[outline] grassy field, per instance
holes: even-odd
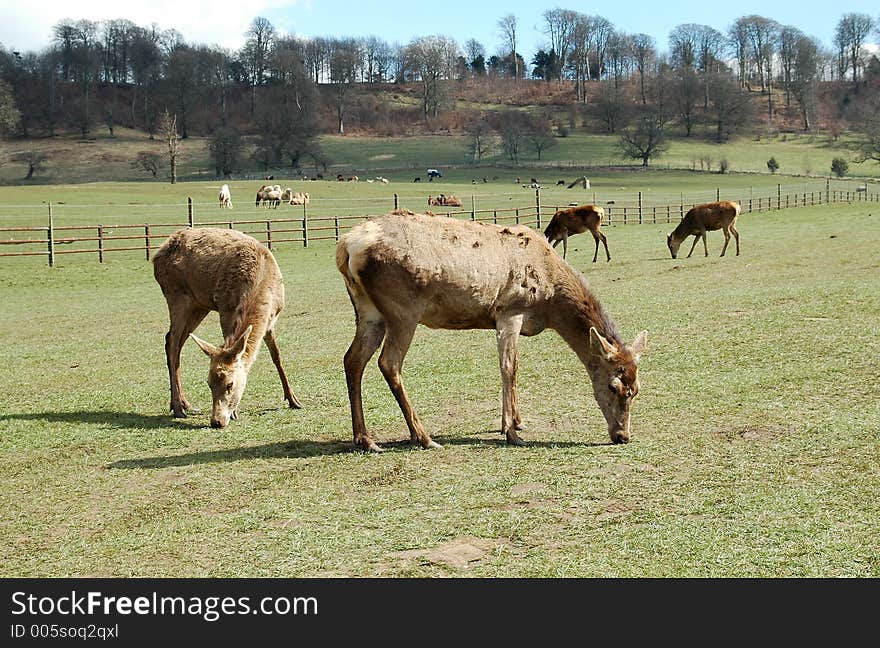
[[[130,164],[140,150],[163,154],[162,143],[138,131],[117,128],[114,138],[105,132],[97,132],[93,139],[86,140],[70,135],[49,139],[0,141],[0,183],[20,185],[27,169],[22,163],[12,161],[16,153],[28,150],[42,151],[49,155],[45,169],[25,185],[69,184],[139,180],[151,181],[149,174],[133,169]],[[717,171],[720,160],[728,159],[730,171],[742,173],[767,173],[766,161],[773,156],[780,163],[780,174],[829,176],[832,158],[852,159],[851,136],[845,135],[836,140],[824,135],[784,134],[742,137],[724,144],[716,144],[704,138],[685,138],[671,132],[669,152],[651,162],[653,168]],[[468,166],[471,161],[466,137],[459,135],[433,135],[396,138],[348,136],[322,136],[318,140],[331,162],[325,176],[335,178],[337,173],[369,176],[379,173],[393,179],[410,181],[429,167]],[[541,161],[532,151],[522,151],[521,166],[509,174],[527,177],[535,174],[534,167],[560,168],[563,175],[579,175],[583,169],[621,165],[637,167],[641,162],[621,158],[617,148],[618,136],[575,132],[569,136],[555,139],[556,145],[543,153]],[[181,180],[196,181],[214,177],[214,168],[208,157],[205,138],[191,137],[182,141],[182,154],[178,176]],[[880,165],[870,163],[850,164],[849,177],[875,179],[880,178]],[[482,160],[484,166],[514,166],[504,155],[497,153]],[[465,171],[467,182],[483,173]],[[246,172],[253,177],[262,177],[262,171],[252,169]],[[276,176],[284,174],[284,169],[272,170]],[[305,173],[313,175],[316,169],[306,168]],[[160,173],[159,182],[167,175],[167,170]]]
[[[793,209],[740,217],[743,255],[718,258],[723,237],[709,234],[710,257],[670,260],[663,240],[670,225],[607,227],[612,262],[592,264],[592,240],[578,236],[569,247],[569,262],[584,271],[627,339],[647,328],[650,348],[641,363],[642,390],[634,405],[633,442],[612,447],[582,366],[553,331],[522,341],[520,393],[527,448],[506,447],[500,434],[500,385],[493,332],[418,331],[403,374],[417,410],[443,451],[412,449],[398,408],[373,361],[365,376],[366,422],[390,450],[379,457],[353,451],[342,358],[353,334],[353,314],[328,243],[277,248],[289,298],[278,327],[280,348],[303,410],[286,410],[269,354],[263,350],[251,373],[239,420],[222,432],[209,428],[205,356],[191,343],[183,351],[184,388],[202,412],[186,420],[170,419],[163,342],[168,312],[148,262],[122,253],[100,266],[93,258],[63,257],[53,270],[37,259],[0,259],[0,333],[6,369],[0,376],[0,486],[6,496],[0,528],[0,576],[17,576],[698,576],[880,577],[878,486],[880,482],[880,392],[876,379],[880,354],[880,230],[876,204]],[[202,338],[219,341],[218,319],[212,314],[197,331]]]

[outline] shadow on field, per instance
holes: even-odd
[[[188,428],[203,427],[205,425],[183,419],[174,419],[170,414],[154,415],[143,415],[130,412],[100,411],[72,411],[70,412],[42,412],[0,415],[0,423],[7,421],[41,421],[52,423],[72,424],[79,423],[96,425],[104,427],[147,429],[170,428]]]
[[[202,451],[176,455],[121,460],[106,465],[107,468],[132,469],[153,469],[210,463],[230,462],[250,459],[285,458],[301,458],[336,454],[353,451],[351,442],[303,441],[298,440],[272,443],[256,446]]]
[[[255,446],[203,451],[174,455],[121,460],[105,465],[111,469],[157,469],[207,463],[230,462],[253,459],[267,459],[304,458],[318,456],[326,456],[344,453],[360,453],[353,446],[351,441],[325,441],[291,440]],[[510,447],[512,451],[520,451],[527,452],[529,448],[555,448],[608,446],[611,442],[597,443],[538,441],[526,442],[526,447],[518,449],[508,446],[504,439],[448,438],[437,437],[437,442],[444,446],[471,445],[478,445],[501,448]],[[380,441],[380,446],[387,451],[423,451],[420,447],[413,445],[407,440]]]

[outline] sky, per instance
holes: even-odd
[[[443,0],[439,2],[391,0],[380,2],[333,0],[135,0],[121,3],[117,0],[40,0],[36,6],[17,0],[0,0],[0,44],[8,50],[39,51],[51,43],[53,25],[63,18],[100,20],[124,17],[144,27],[154,22],[161,28],[175,28],[187,42],[238,49],[245,41],[244,33],[252,19],[260,15],[270,20],[279,32],[306,37],[378,36],[391,43],[405,44],[415,37],[439,34],[453,37],[461,46],[472,37],[483,44],[488,57],[502,50],[497,20],[510,13],[518,18],[519,51],[527,60],[546,43],[542,14],[549,9],[560,8],[606,17],[617,29],[630,33],[645,33],[653,36],[662,51],[666,48],[668,34],[675,26],[684,23],[706,24],[724,32],[737,17],[756,14],[796,27],[831,47],[835,27],[841,16],[850,12],[865,13],[880,19],[880,4],[875,0],[844,0],[841,4],[795,0],[720,2],[705,1],[667,2],[648,0],[612,3],[589,3],[584,1],[537,3],[533,0]],[[876,44],[880,38],[874,33],[869,42]]]

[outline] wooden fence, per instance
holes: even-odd
[[[212,210],[214,216],[203,221],[196,218],[195,206],[190,198],[186,204],[181,206],[182,217],[179,222],[125,224],[54,225],[54,205],[47,206],[48,225],[31,227],[0,227],[0,257],[43,256],[52,267],[60,254],[92,254],[102,264],[109,253],[128,252],[142,252],[144,259],[149,260],[157,247],[174,231],[187,226],[226,227],[250,234],[272,249],[278,245],[292,243],[307,247],[312,242],[334,240],[370,215],[313,216],[306,205],[302,205],[302,213],[291,217],[260,217],[254,213],[240,214],[244,218],[236,219],[232,211],[224,211],[224,219],[216,219],[217,209]],[[861,189],[855,191],[826,189],[783,194],[779,185],[775,194],[747,198],[725,197],[740,202],[744,213],[761,212],[788,208],[836,203],[880,202],[880,194]],[[470,209],[440,212],[435,206],[431,211],[452,217],[499,224],[523,224],[540,230],[557,210],[570,205],[542,204],[541,189],[536,189],[528,204],[488,209],[477,209],[475,199],[471,199]],[[691,207],[705,201],[705,196],[698,200],[686,201],[684,194],[676,204],[645,204],[639,191],[636,200],[629,202],[605,201],[606,226],[669,223],[678,222]],[[394,194],[394,207],[398,206],[398,196]],[[721,198],[720,190],[716,190],[716,200]],[[522,193],[515,198],[523,201]]]

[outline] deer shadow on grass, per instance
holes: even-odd
[[[218,463],[257,459],[292,459],[353,453],[365,454],[349,440],[329,441],[289,440],[253,446],[200,451],[182,454],[121,460],[105,465],[111,469],[157,469],[209,463]],[[505,439],[492,439],[457,437],[438,437],[438,442],[446,446],[471,445],[503,448],[507,446]],[[559,441],[533,441],[527,443],[525,447],[511,450],[526,452],[531,448],[599,447],[613,445],[609,442],[602,443]],[[420,452],[424,451],[420,446],[412,444],[408,439],[378,442],[385,451],[407,451]],[[431,452],[443,452],[439,450]]]
[[[76,411],[61,411],[8,414],[0,414],[0,423],[15,421],[39,421],[56,424],[88,424],[106,428],[110,427],[122,429],[158,429],[163,428],[192,429],[204,427],[204,423],[196,420],[174,419],[169,414],[155,415],[145,415],[136,413],[99,410],[94,411],[78,410]]]

